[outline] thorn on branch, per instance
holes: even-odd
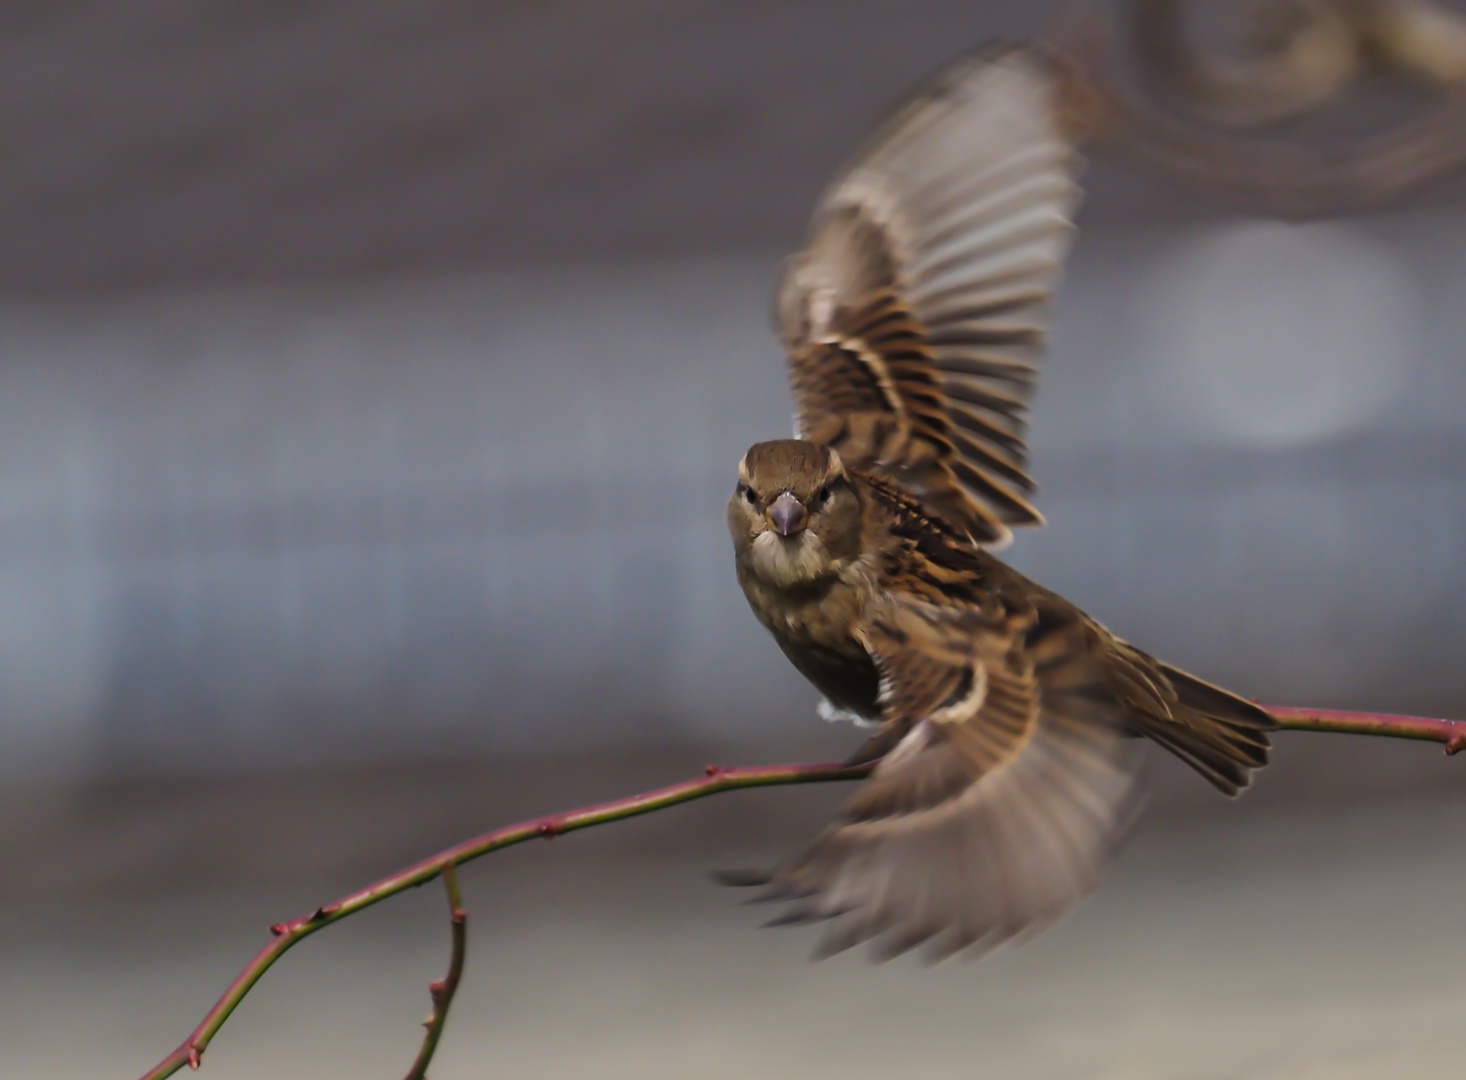
[[[290,928],[287,923],[281,923],[277,922],[270,925],[269,929],[271,934],[276,937],[281,937],[288,933]]]
[[[711,778],[719,777],[726,771],[725,767],[717,764],[707,764],[704,770],[705,775]]]
[[[191,1070],[197,1071],[201,1063],[201,1056],[200,1051],[196,1048],[190,1046],[188,1057],[188,1064]]]
[[[537,828],[538,833],[544,840],[551,840],[558,836],[562,830],[560,823],[553,819],[548,819],[540,823]]]

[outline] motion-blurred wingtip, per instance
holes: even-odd
[[[714,882],[725,887],[743,888],[767,886],[773,881],[773,875],[767,871],[748,868],[713,871],[711,877]]]

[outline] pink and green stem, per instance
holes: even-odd
[[[444,876],[448,885],[453,933],[453,951],[448,977],[433,986],[433,1012],[424,1044],[408,1078],[423,1077],[437,1045],[462,968],[465,937],[465,919],[453,869],[495,851],[535,839],[549,839],[562,834],[643,815],[726,791],[765,787],[856,780],[867,776],[873,766],[851,767],[838,762],[740,768],[708,767],[704,776],[642,794],[511,825],[470,839],[301,917],[271,927],[273,938],[240,973],[185,1041],[140,1080],[163,1080],[186,1066],[198,1068],[205,1049],[254,985],[275,962],[297,943],[321,929],[399,893]],[[1466,749],[1466,722],[1387,714],[1265,706],[1278,719],[1281,729],[1392,737],[1443,743],[1447,755]]]

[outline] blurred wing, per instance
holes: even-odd
[[[843,811],[803,855],[770,876],[767,897],[793,899],[794,907],[777,922],[832,921],[819,953],[827,955],[879,936],[878,954],[887,958],[923,944],[933,959],[970,947],[984,949],[1051,923],[1093,887],[1135,809],[1138,740],[1125,736],[1092,701],[1094,682],[1099,678],[1076,624],[1034,625],[1028,634],[1013,634],[968,612],[956,616],[924,604],[898,601],[881,608],[871,620],[866,638],[884,678],[882,699],[890,722],[910,729]]]
[[[1065,128],[1063,96],[1066,74],[1057,60],[1035,49],[1017,48],[966,58],[945,71],[889,119],[817,209],[808,249],[789,263],[777,298],[780,332],[788,354],[801,436],[836,448],[848,466],[884,473],[911,489],[929,508],[982,543],[1000,545],[1010,538],[1009,526],[1042,523],[1028,499],[1035,487],[1026,473],[1025,419],[1050,305],[1072,232],[1071,219],[1079,201],[1077,153]]]

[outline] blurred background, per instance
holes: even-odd
[[[507,821],[686,777],[706,763],[842,755],[856,736],[815,719],[815,698],[753,620],[735,583],[721,512],[747,444],[788,432],[791,412],[767,298],[822,186],[895,95],[967,43],[1039,31],[1058,5],[994,0],[281,3],[76,1],[0,8],[0,953],[0,1073],[8,1077],[135,1076],[174,1045],[263,939],[265,927],[447,843]],[[773,859],[812,833],[842,796],[833,790],[740,794],[493,860],[465,875],[473,932],[469,977],[433,1076],[849,1075],[1189,1078],[1451,1076],[1466,944],[1450,913],[1465,899],[1466,778],[1431,747],[1287,734],[1255,791],[1234,805],[1159,760],[1153,811],[1100,895],[1042,939],[975,965],[804,963],[812,934],[770,930],[705,879],[708,868]],[[1466,183],[1450,176],[1364,214],[1270,221],[1141,167],[1098,155],[1034,415],[1031,445],[1048,528],[1019,537],[1007,557],[1139,645],[1268,702],[1466,715],[1466,309]],[[313,939],[270,976],[209,1053],[217,1077],[392,1076],[406,1068],[448,944],[432,889]]]

